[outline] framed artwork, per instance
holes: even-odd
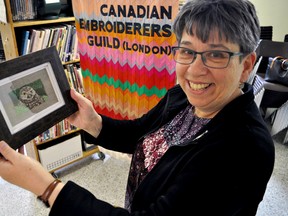
[[[10,60],[4,62],[0,64],[0,117],[0,139],[5,141],[12,147],[16,149],[23,145],[65,118],[77,111],[77,104],[70,96],[70,87],[57,51],[55,46],[38,51]]]

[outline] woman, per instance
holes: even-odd
[[[55,180],[37,162],[16,153],[2,141],[0,145],[0,151],[6,160],[2,159],[0,165],[0,175],[8,181],[26,189],[41,197],[51,209],[50,215],[155,215],[159,216],[180,215],[255,215],[259,204],[262,199],[274,166],[274,146],[270,135],[254,101],[253,88],[245,82],[251,72],[256,59],[255,49],[259,40],[260,29],[254,6],[247,0],[191,0],[184,5],[176,19],[173,26],[179,45],[173,51],[176,67],[178,85],[169,90],[163,99],[151,110],[140,118],[133,120],[115,120],[95,112],[91,102],[72,90],[70,95],[78,103],[79,111],[68,118],[71,123],[86,131],[85,138],[88,143],[94,143],[109,149],[133,154],[127,187],[125,208],[115,207],[94,197],[91,193],[70,181],[65,184]]]

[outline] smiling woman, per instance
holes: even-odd
[[[71,181],[58,183],[48,203],[52,206],[50,215],[86,215],[97,215],[101,216],[114,215],[122,216],[135,215],[141,216],[162,215],[168,216],[179,215],[192,215],[207,216],[214,215],[237,216],[242,215],[249,216],[256,215],[257,209],[263,197],[273,170],[275,156],[273,140],[254,100],[253,88],[247,81],[256,59],[255,49],[260,38],[260,28],[254,5],[248,0],[188,0],[175,18],[172,26],[177,38],[178,47],[174,51],[178,84],[171,87],[152,108],[139,117],[120,120],[97,112],[90,100],[77,92],[71,90],[71,97],[78,103],[79,111],[68,117],[70,123],[84,130],[84,138],[86,143],[94,143],[110,150],[132,154],[126,191],[124,208],[116,207],[98,198],[98,194],[95,195]],[[9,161],[1,160],[0,167],[0,175],[14,183],[38,195],[44,192],[54,180],[32,161],[18,155],[4,142],[0,142],[0,152]],[[103,9],[106,15],[118,16],[117,6]],[[129,11],[128,7],[125,16],[137,16],[137,10]],[[150,61],[146,57],[140,60],[144,62]],[[162,76],[157,79],[159,83],[164,80]],[[24,163],[18,163],[19,156]],[[162,55],[157,61],[163,61]],[[152,9],[148,14],[151,18]],[[7,167],[12,171],[7,173]],[[24,172],[29,168],[30,173]],[[113,49],[107,53],[112,54]],[[128,65],[126,60],[123,65]],[[148,76],[150,81],[153,76]],[[142,70],[140,76],[144,76]],[[95,69],[100,69],[94,65]]]

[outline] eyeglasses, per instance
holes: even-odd
[[[213,68],[221,69],[225,68],[229,65],[230,59],[233,56],[240,56],[244,54],[240,52],[234,52],[215,50],[201,52],[197,52],[193,50],[187,48],[181,47],[173,47],[173,54],[174,60],[178,63],[185,65],[188,65],[194,62],[196,58],[197,54],[201,55],[201,58],[204,65],[208,67]]]

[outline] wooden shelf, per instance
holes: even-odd
[[[13,25],[15,28],[20,27],[33,26],[49,24],[57,23],[74,22],[75,20],[75,18],[73,17],[61,17],[57,19],[47,20],[36,20],[20,21],[14,22]]]
[[[62,166],[57,168],[58,169],[54,169],[48,172],[53,173],[55,172],[55,171],[65,167],[76,162],[81,160],[92,155],[96,153],[101,154],[104,154],[102,153],[101,153],[98,147],[96,145],[96,147],[88,151],[83,151],[83,156],[80,158],[74,161],[68,163]]]
[[[62,62],[62,65],[66,65],[71,64],[80,63],[80,59],[75,60],[66,62]]]
[[[76,133],[81,131],[81,129],[75,129],[77,130],[72,130],[67,133],[64,134],[50,139],[44,141],[40,143],[34,144],[37,146],[43,145],[48,143],[54,140],[56,140],[61,137],[69,136],[71,134]]]
[[[93,154],[101,152],[100,151],[99,149],[96,145],[96,147],[92,149],[87,151],[83,151],[83,158],[90,156]]]

